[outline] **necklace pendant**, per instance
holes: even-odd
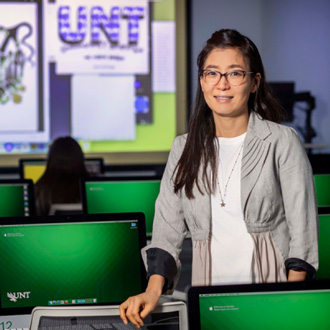
[[[232,168],[226,183],[224,187],[224,193],[222,196],[219,180],[217,180],[217,182],[219,190],[221,202],[220,205],[221,207],[225,207],[226,203],[225,205],[224,199],[226,198],[227,192],[227,188],[233,172],[238,161],[240,155],[243,148],[244,142],[243,142],[239,150],[239,152],[237,156],[234,164]],[[219,166],[220,164],[220,158],[219,160]]]

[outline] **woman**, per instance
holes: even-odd
[[[37,215],[48,215],[51,204],[78,203],[81,201],[80,194],[80,177],[89,176],[84,164],[84,155],[78,143],[72,137],[61,137],[52,142],[48,155],[46,171],[36,184],[35,189]]]
[[[143,318],[154,309],[162,293],[171,293],[176,285],[180,271],[179,255],[182,242],[189,229],[193,243],[192,285],[205,285],[231,283],[251,283],[297,281],[314,278],[318,263],[318,231],[317,212],[312,171],[305,152],[294,129],[278,124],[281,119],[281,108],[272,97],[266,85],[263,65],[258,50],[252,41],[235,30],[221,30],[214,33],[198,57],[199,81],[194,112],[189,125],[188,134],[178,137],[174,140],[162,181],[160,194],[157,200],[153,230],[152,243],[142,251],[149,277],[149,282],[145,293],[127,299],[120,307],[121,316],[125,324],[128,319],[139,328],[143,323]]]

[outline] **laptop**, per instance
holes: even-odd
[[[140,213],[119,213],[114,214],[79,215],[64,216],[0,218],[0,316],[6,316],[9,321],[11,315],[29,315],[35,306],[87,306],[119,304],[128,297],[144,291],[146,286],[146,275],[139,249],[146,245],[144,215]],[[16,328],[15,323],[9,328]]]
[[[31,315],[30,330],[50,330],[54,328],[57,330],[69,330],[72,326],[76,329],[86,328],[91,330],[96,329],[100,330],[105,329],[128,329],[136,330],[136,327],[129,323],[126,327],[119,316],[119,311],[118,306],[94,306],[90,307],[82,306],[79,307],[73,306],[71,307],[37,307],[33,310]],[[144,321],[144,325],[141,329],[170,330],[188,330],[187,314],[186,305],[182,302],[165,302],[158,305],[154,311]]]
[[[58,203],[60,204],[51,204],[48,215],[65,215],[82,214],[83,212],[81,203],[62,203],[64,204]]]
[[[129,177],[126,176],[122,177],[95,177],[83,178],[81,182],[83,211],[86,213],[93,213],[126,212],[142,212],[145,214],[146,224],[146,232],[147,238],[151,237],[152,231],[152,227],[155,209],[155,202],[158,196],[160,188],[161,176],[156,176],[152,177],[146,176],[141,176]]]
[[[225,329],[229,329],[233,330],[238,329],[270,330],[274,329],[316,329],[321,330],[330,329],[330,319],[329,315],[330,297],[330,281],[301,282],[293,282],[269,284],[236,285],[201,287],[191,287],[188,294],[189,329],[194,330]]]
[[[34,189],[32,180],[26,180],[8,179],[6,180],[0,180],[0,217],[28,217],[34,215],[35,209]]]
[[[19,172],[20,178],[25,179],[31,179],[35,184],[39,180],[45,171],[47,162],[46,158],[34,158],[36,159],[29,158],[31,159],[19,159]],[[91,176],[96,176],[104,174],[104,163],[103,158],[85,158],[84,160],[86,169]]]

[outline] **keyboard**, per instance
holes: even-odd
[[[136,330],[137,328],[131,324],[125,325],[119,316],[92,316],[85,317],[82,316],[78,317],[41,317],[39,325],[37,330],[109,330],[107,329],[116,330]]]

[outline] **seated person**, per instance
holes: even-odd
[[[76,203],[81,203],[80,188],[80,178],[89,175],[84,164],[84,156],[80,146],[72,137],[60,137],[53,141],[50,147],[47,159],[47,164],[45,172],[35,185],[36,209],[36,215],[48,215],[51,204]]]

